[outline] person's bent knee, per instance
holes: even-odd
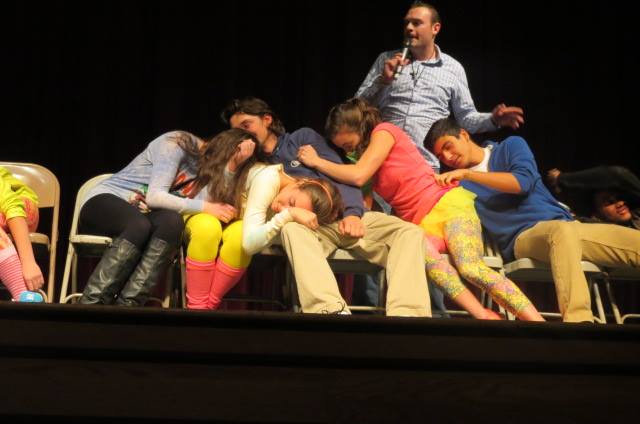
[[[193,259],[204,262],[214,260],[218,253],[218,249],[222,238],[222,226],[219,220],[215,217],[211,215],[202,213],[191,217],[186,224],[189,241],[187,252],[187,256]]]
[[[155,236],[164,240],[171,244],[178,245],[180,242],[185,226],[184,221],[181,215],[174,211],[166,211],[162,217],[162,222],[160,228],[156,229]]]
[[[153,231],[153,225],[145,214],[140,213],[135,218],[128,221],[126,227],[120,236],[136,246],[138,249],[143,250]]]
[[[209,214],[201,213],[190,218],[186,225],[187,226],[191,242],[195,242],[198,244],[219,244],[222,238],[222,224],[217,218]]]
[[[549,237],[549,242],[554,244],[558,244],[570,241],[571,240],[577,240],[578,236],[573,225],[571,221],[556,221],[553,225],[548,237]]]
[[[469,281],[476,283],[481,281],[481,269],[484,265],[483,263],[471,262],[466,262],[464,263],[456,264],[456,268],[463,279]]]

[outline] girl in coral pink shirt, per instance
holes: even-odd
[[[326,129],[329,137],[336,146],[347,152],[356,152],[360,159],[354,164],[338,164],[324,160],[317,155],[311,146],[303,146],[299,152],[299,159],[307,165],[344,183],[361,186],[374,177],[374,190],[393,207],[398,216],[423,228],[429,241],[427,250],[426,265],[428,276],[450,297],[474,317],[484,319],[498,319],[498,314],[484,308],[462,282],[461,277],[487,291],[494,300],[522,320],[544,320],[529,300],[512,281],[486,266],[483,261],[483,247],[480,222],[474,208],[474,194],[461,187],[453,186],[441,187],[436,183],[433,170],[423,159],[407,134],[393,124],[381,122],[379,111],[356,97],[332,108],[327,120]],[[455,269],[439,252],[448,252],[456,265]]]

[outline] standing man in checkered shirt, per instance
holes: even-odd
[[[419,1],[413,1],[404,19],[404,29],[405,39],[410,42],[410,56],[403,60],[398,50],[384,52],[379,55],[356,94],[380,109],[383,121],[390,122],[403,129],[410,137],[422,155],[438,174],[440,170],[440,164],[437,158],[423,147],[423,141],[431,126],[437,120],[446,118],[452,114],[460,125],[470,133],[493,131],[506,126],[516,129],[524,122],[522,109],[518,107],[508,107],[502,103],[496,106],[491,113],[481,113],[477,111],[470,93],[464,68],[458,61],[441,51],[435,43],[435,38],[441,28],[441,20],[438,12],[432,5]],[[430,282],[432,307],[435,316],[446,317],[443,294]],[[385,204],[379,197],[375,196],[386,212],[390,212],[390,206]],[[401,70],[394,76],[399,64],[403,64]]]
[[[381,52],[356,94],[381,110],[383,121],[391,122],[404,130],[411,138],[430,165],[438,172],[440,165],[436,157],[425,149],[422,144],[425,136],[433,123],[452,114],[460,125],[470,133],[493,131],[501,127],[509,127],[516,129],[524,122],[522,109],[518,107],[509,107],[503,104],[496,106],[491,113],[482,113],[477,111],[470,93],[465,72],[461,64],[450,56],[442,52],[434,41],[441,28],[441,21],[437,10],[431,5],[417,0],[410,7],[404,19],[404,28],[405,38],[410,41],[410,58],[402,60],[400,51]],[[395,79],[394,72],[402,61],[402,68]]]

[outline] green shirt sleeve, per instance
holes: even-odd
[[[373,184],[373,182],[371,179],[365,183],[361,188],[363,195],[368,195],[372,194],[373,190],[372,188]],[[347,160],[351,161],[350,162],[355,164],[358,160],[357,154],[355,152],[351,152],[346,155]]]

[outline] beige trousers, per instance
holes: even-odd
[[[431,311],[424,264],[425,251],[423,231],[415,225],[378,212],[366,212],[362,218],[365,229],[365,237],[357,238],[341,235],[338,230],[338,223],[322,226],[317,231],[313,231],[302,225],[295,223],[289,223],[284,226],[281,233],[282,243],[291,264],[296,279],[299,297],[303,313],[333,313],[343,309],[347,310],[346,303],[340,294],[335,277],[325,258],[338,248],[349,250],[353,255],[378,265],[385,267],[388,286],[386,305],[386,315],[407,316],[431,317]]]
[[[577,221],[558,221],[542,221],[520,234],[516,240],[514,251],[516,258],[530,257],[550,264],[556,288],[559,308],[565,322],[593,321],[590,295],[586,279],[580,264],[580,260],[587,260],[597,265],[616,267],[623,266],[640,267],[640,231],[612,224],[601,224],[581,223]]]

